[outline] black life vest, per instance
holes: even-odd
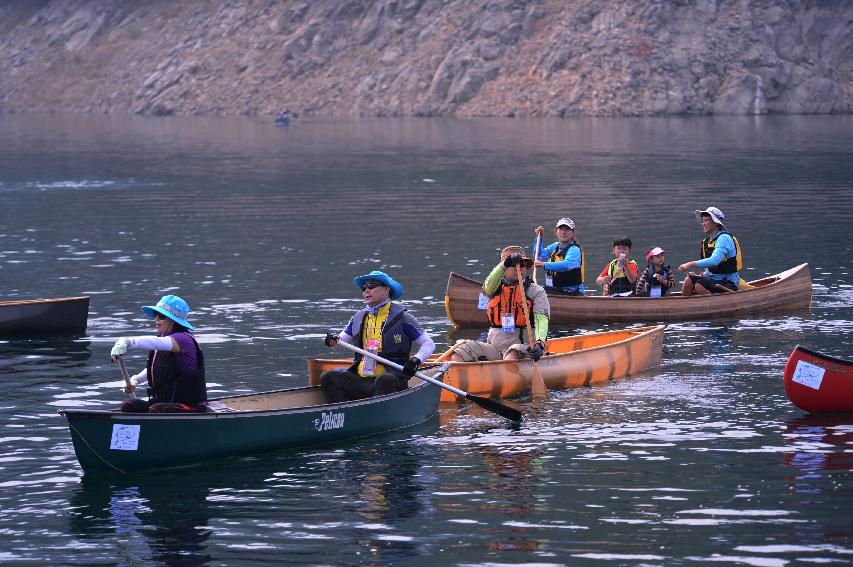
[[[723,234],[729,234],[734,242],[736,253],[735,257],[727,258],[721,262],[716,266],[708,268],[709,272],[716,274],[730,274],[738,272],[742,270],[742,260],[741,249],[736,238],[725,230],[720,230],[713,238],[707,237],[702,241],[700,252],[702,260],[708,258],[713,254],[715,247],[715,241]]]
[[[654,277],[656,273],[653,265],[649,264],[646,269],[646,280],[645,289],[636,291],[649,293],[652,287],[661,287],[661,296],[666,295],[669,290],[668,286],[660,284]],[[660,274],[666,279],[668,280],[671,273],[671,267],[667,264],[663,264]]]
[[[527,323],[524,313],[524,308],[520,296],[517,283],[508,285],[502,281],[495,293],[490,297],[487,310],[490,326],[498,328],[502,327],[502,315],[506,313],[512,313],[514,317],[515,325],[517,329],[525,328]],[[523,298],[527,301],[528,307],[528,312],[532,314],[533,303],[532,299],[528,298],[525,293]],[[531,283],[531,279],[525,278],[524,285],[525,292]],[[534,322],[531,319],[531,328]]]
[[[381,331],[382,342],[379,356],[403,366],[409,359],[412,346],[412,341],[407,336],[403,328],[404,318],[408,310],[400,304],[392,302],[390,309]],[[352,320],[353,340],[354,345],[363,348],[363,325],[369,310],[364,308],[354,315]],[[356,353],[354,357],[354,362],[348,370],[357,374],[359,365],[363,359],[363,355]],[[399,377],[404,377],[401,371],[387,366],[386,371]]]
[[[617,293],[624,293],[630,291],[634,291],[636,282],[632,283],[624,274],[625,270],[623,270],[623,275],[615,279],[610,283],[609,292],[610,296]],[[615,259],[608,265],[608,275],[612,277],[617,270],[616,265],[619,261]],[[634,260],[630,260],[628,264],[638,265]]]
[[[196,349],[198,369],[191,372],[185,372],[181,370],[177,363],[176,353],[169,351],[155,351],[149,351],[147,369],[149,380],[148,394],[150,403],[179,403],[189,405],[196,405],[207,400],[204,359],[203,354],[195,338],[190,334]]]
[[[584,283],[584,255],[582,249],[573,239],[567,247],[561,250],[559,244],[551,253],[548,260],[550,262],[559,262],[564,260],[571,247],[578,247],[580,254],[581,260],[580,267],[565,271],[554,271],[546,270],[546,274],[552,278],[552,287],[559,288],[579,285]]]

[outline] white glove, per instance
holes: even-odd
[[[130,345],[130,339],[126,338],[119,338],[115,343],[111,350],[110,355],[111,357],[122,356],[126,354],[128,349]]]

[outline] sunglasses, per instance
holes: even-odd
[[[383,284],[376,282],[368,282],[364,284],[363,284],[361,288],[363,292],[364,291],[368,289],[373,289],[377,287],[381,287]]]
[[[155,319],[159,319],[163,320],[167,319],[167,317],[161,313],[157,312],[156,311],[154,315]]]

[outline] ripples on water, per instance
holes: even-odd
[[[849,517],[852,426],[848,417],[809,418],[791,406],[781,387],[781,367],[797,342],[851,359],[853,288],[849,282],[849,181],[853,176],[849,117],[741,120],[444,121],[434,120],[304,123],[283,130],[248,121],[0,117],[4,150],[0,160],[0,204],[8,214],[0,226],[0,268],[7,298],[92,294],[88,334],[84,339],[25,338],[0,341],[0,371],[5,389],[0,426],[0,561],[62,563],[403,563],[682,564],[710,562],[769,566],[797,562],[848,562],[853,555]],[[151,326],[138,307],[172,291],[188,297],[206,355],[211,396],[304,385],[305,357],[326,354],[320,340],[329,328],[340,328],[359,305],[351,277],[375,268],[402,275],[407,304],[441,345],[477,330],[449,332],[443,308],[444,281],[451,270],[483,278],[506,243],[529,244],[530,228],[568,214],[577,220],[591,279],[608,259],[611,238],[621,231],[635,238],[635,256],[655,243],[669,249],[669,263],[693,257],[700,238],[691,211],[714,203],[730,215],[754,279],[808,260],[816,290],[811,312],[668,326],[662,367],[607,386],[551,393],[547,402],[513,401],[529,418],[517,429],[475,406],[444,407],[436,420],[408,431],[330,449],[265,455],[125,478],[80,473],[59,407],[106,407],[122,400],[120,375],[106,357],[116,336],[147,333]],[[608,330],[617,325],[581,325],[554,334]],[[378,202],[390,213],[374,222]]]

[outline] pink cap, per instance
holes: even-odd
[[[659,247],[655,247],[653,248],[647,252],[646,256],[646,260],[649,261],[653,255],[654,256],[667,253],[666,252],[666,251]]]

